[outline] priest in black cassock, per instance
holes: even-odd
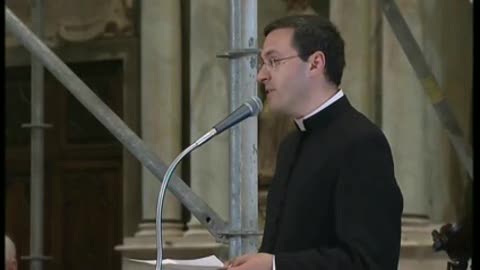
[[[353,107],[340,87],[343,70],[345,66],[344,43],[335,26],[325,18],[313,15],[300,15],[277,19],[264,29],[265,39],[261,55],[262,62],[258,72],[258,81],[265,86],[268,106],[274,111],[291,116],[296,126],[295,130],[286,136],[279,149],[275,172],[268,194],[264,234],[259,253],[243,255],[225,264],[229,269],[240,270],[396,270],[398,266],[401,237],[401,218],[403,207],[403,198],[395,177],[391,150],[383,132],[367,118]]]

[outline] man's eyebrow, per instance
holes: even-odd
[[[267,57],[272,54],[278,53],[276,50],[272,49],[270,50],[268,50],[264,55],[262,50],[261,52],[261,56],[263,53],[263,57]]]

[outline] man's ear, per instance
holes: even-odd
[[[324,74],[324,71],[326,66],[326,62],[325,55],[324,53],[320,51],[317,51],[310,55],[308,60],[310,63],[310,72],[314,74],[321,73],[319,74]]]

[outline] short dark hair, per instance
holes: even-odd
[[[297,49],[300,58],[305,62],[311,54],[317,51],[322,51],[326,59],[326,72],[327,78],[338,86],[340,85],[345,65],[344,48],[344,42],[337,29],[328,19],[317,15],[295,15],[280,18],[267,25],[264,29],[264,35],[266,36],[271,32],[277,29],[290,28],[294,28],[293,43],[293,47]]]

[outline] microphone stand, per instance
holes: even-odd
[[[257,115],[262,109],[263,105],[261,101],[258,97],[254,96],[233,112],[226,118],[216,125],[208,132],[197,140],[178,155],[168,168],[163,179],[157,202],[156,217],[156,237],[157,251],[156,270],[161,270],[162,268],[163,247],[162,234],[162,213],[164,197],[167,189],[167,186],[175,169],[179,163],[184,157],[197,148],[208,141],[216,135],[217,135],[236,124],[249,117]]]
[[[212,138],[218,133],[216,129],[211,129],[210,131],[201,137],[191,145],[178,155],[168,168],[164,176],[158,198],[157,202],[156,215],[156,225],[157,247],[157,251],[156,270],[161,270],[162,268],[163,251],[162,228],[162,213],[164,198],[167,188],[169,182],[173,173],[177,166],[184,157],[200,146],[208,141]]]

